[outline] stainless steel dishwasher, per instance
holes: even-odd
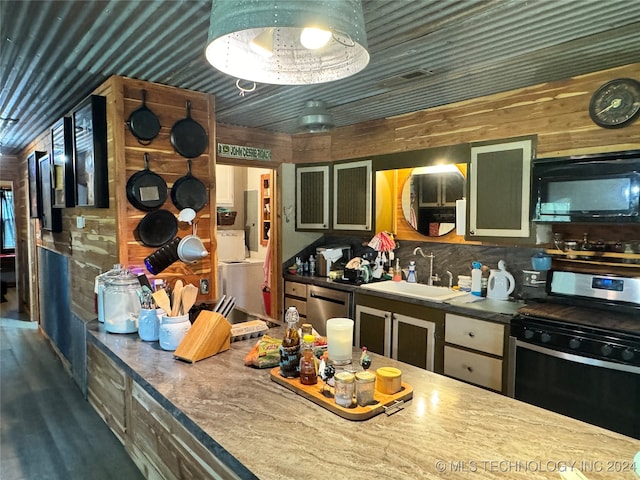
[[[307,322],[311,324],[318,332],[322,336],[326,335],[326,319],[338,317],[350,318],[352,296],[350,292],[312,285],[309,285],[307,292]]]

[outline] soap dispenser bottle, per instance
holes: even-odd
[[[417,283],[415,261],[410,261],[407,277],[407,282],[410,283]]]
[[[392,280],[398,282],[402,280],[402,271],[400,265],[399,258],[396,258],[396,264]]]
[[[471,294],[477,296],[482,296],[482,269],[481,271],[482,263],[475,261],[472,263],[471,280]]]

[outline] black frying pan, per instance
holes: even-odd
[[[178,210],[190,208],[197,212],[203,208],[207,203],[207,191],[206,187],[202,181],[191,174],[191,160],[187,160],[188,166],[188,170],[187,174],[176,181],[171,189],[171,200]]]
[[[127,124],[132,133],[142,145],[149,145],[152,139],[158,135],[161,127],[158,117],[146,106],[146,90],[142,90],[142,106],[130,114]]]
[[[194,158],[200,156],[205,150],[208,143],[208,139],[206,131],[199,123],[192,119],[190,110],[191,106],[190,101],[186,101],[186,107],[187,117],[178,121],[173,125],[170,136],[170,141],[177,153],[187,158]]]
[[[127,182],[126,189],[127,198],[132,205],[136,208],[143,211],[148,211],[153,210],[163,205],[168,195],[168,190],[167,185],[162,177],[149,169],[148,162],[148,154],[144,153],[144,160],[145,166],[144,170],[134,173]]]
[[[145,246],[152,247],[159,247],[172,240],[175,236],[178,230],[178,225],[176,217],[169,210],[159,209],[148,213],[145,216],[139,223],[134,233],[137,240],[141,241]]]

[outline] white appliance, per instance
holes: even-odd
[[[245,230],[218,230],[217,235],[218,271],[218,282],[220,295],[234,296],[236,300],[235,308],[251,314],[265,315],[262,296],[262,285],[264,277],[263,268],[264,261],[260,259],[245,258]]]

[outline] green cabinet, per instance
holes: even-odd
[[[353,162],[339,163],[333,165],[333,230],[362,231],[372,231],[372,167],[371,160]]]
[[[296,166],[296,229],[307,230],[329,230],[329,201],[330,197],[329,190],[330,180],[329,173],[330,165],[320,165]]]
[[[535,136],[530,137],[472,144],[468,181],[469,185],[467,240],[524,239],[531,239],[530,214],[531,163],[535,155]]]
[[[373,186],[372,165],[370,160],[343,162],[332,165],[322,164],[305,165],[296,167],[296,230],[311,230],[369,232],[373,230],[372,210]]]
[[[439,373],[443,372],[444,318],[444,312],[433,308],[371,295],[365,295],[358,293],[356,297],[355,320],[355,342],[357,347],[366,346],[368,350],[422,368]]]

